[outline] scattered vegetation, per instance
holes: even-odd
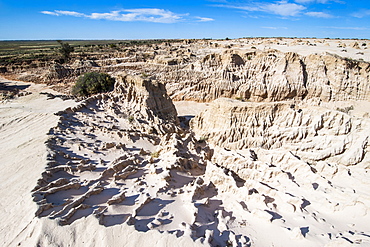
[[[144,78],[147,78],[151,75],[144,73],[143,73],[140,75]]]
[[[204,136],[200,137],[198,141],[199,143],[203,143],[207,141],[208,139],[208,137],[207,137]]]
[[[160,153],[159,151],[155,151],[157,152],[153,152],[150,154],[152,158],[158,158]]]
[[[58,49],[60,50],[58,50],[62,57],[62,63],[69,60],[72,57],[70,56],[73,51],[74,53],[74,48],[67,43],[65,43],[60,40],[56,41],[59,43],[61,47]]]
[[[340,111],[347,114],[350,112],[348,111],[354,110],[354,106],[352,104],[351,106],[342,108],[338,108],[335,110]]]
[[[79,77],[76,82],[72,89],[72,94],[78,96],[89,96],[94,94],[108,92],[113,90],[114,88],[115,79],[108,75],[109,74],[94,72],[89,72]]]
[[[132,123],[134,121],[134,117],[133,116],[129,116],[128,119],[129,123]]]
[[[0,41],[0,66],[27,64],[29,64],[35,61],[57,61],[64,58],[63,54],[67,55],[66,58],[72,55],[75,57],[93,59],[96,55],[109,53],[113,51],[123,51],[127,48],[130,48],[134,46],[140,46],[166,43],[168,44],[182,42],[185,40],[179,39],[154,39],[152,40],[74,40],[62,41],[63,45],[54,40],[34,41],[35,40],[12,41]]]

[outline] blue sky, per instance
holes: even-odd
[[[370,38],[370,0],[355,1],[349,0],[209,0],[191,0],[185,1],[169,0],[155,1],[133,0],[129,1],[97,0],[82,1],[74,0],[0,0],[0,40],[75,39],[147,39],[170,38],[212,38],[271,37],[287,37],[350,38]]]

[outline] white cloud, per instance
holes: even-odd
[[[47,11],[41,11],[41,13],[49,15],[59,16],[59,14],[55,12]]]
[[[304,14],[310,16],[312,17],[323,18],[334,18],[334,16],[330,14],[322,12],[308,12]]]
[[[302,4],[314,2],[320,3],[324,4],[328,2],[328,0],[295,0],[295,2]]]
[[[339,27],[329,26],[327,27],[322,27],[325,28],[333,29],[348,30],[367,30],[370,28],[360,27]]]
[[[322,4],[326,4],[332,2],[334,2],[340,4],[346,4],[346,2],[342,0],[293,0],[296,2],[300,4],[318,3]]]
[[[194,17],[199,20],[197,21],[200,22],[205,22],[214,21],[214,19],[213,18],[199,17]]]
[[[307,8],[303,4],[312,2],[325,3],[330,1],[341,2],[338,0],[296,0],[294,1],[301,4],[291,3],[286,0],[282,0],[271,3],[254,2],[253,4],[245,5],[213,5],[219,7],[230,8],[244,10],[250,12],[262,12],[277,15],[283,18],[291,17],[295,17],[305,15],[312,17],[321,18],[336,18],[334,15],[320,11],[314,12],[316,11],[308,11]],[[370,15],[370,10],[368,10],[368,15]],[[358,14],[357,17],[361,17]]]
[[[120,14],[120,17],[116,20],[126,21],[127,18],[130,21],[145,21],[150,22],[169,23],[173,23],[178,21],[182,19],[183,13],[182,15],[173,13],[173,12],[161,9],[128,9],[123,11],[128,13],[126,14]]]
[[[113,20],[117,20],[119,17],[119,12],[121,11],[111,11],[113,12],[105,13],[93,13],[89,15],[84,16],[92,19],[102,19]]]
[[[306,9],[304,6],[295,4],[293,3],[289,3],[286,1],[281,1],[274,4],[267,4],[264,6],[262,6],[262,9],[266,12],[270,12],[278,15],[285,16],[295,16],[305,9]]]
[[[65,15],[66,16],[83,17],[91,19],[101,20],[122,21],[126,22],[139,21],[161,23],[174,23],[183,20],[183,17],[189,14],[177,14],[167,10],[162,9],[150,8],[144,8],[142,9],[126,9],[117,11],[113,11],[106,13],[95,13],[87,14],[71,11],[66,11],[56,10],[52,12],[50,11],[42,11],[43,14],[59,16]],[[201,18],[201,20],[206,21],[210,21],[212,18]]]
[[[55,13],[57,13],[59,15],[67,15],[77,17],[83,17],[86,16],[82,13],[77,12],[73,11],[64,11],[56,10]]]
[[[222,7],[238,9],[245,10],[251,12],[263,12],[271,14],[279,15],[285,17],[290,17],[299,15],[302,11],[306,9],[307,8],[302,5],[297,4],[293,3],[290,3],[284,0],[280,1],[278,1],[274,3],[265,3],[257,2],[250,5],[239,5],[241,6],[233,5],[217,5],[217,7]]]
[[[352,16],[359,18],[363,18],[367,16],[370,16],[370,10],[368,9],[364,9],[362,10],[361,10],[357,12],[352,14]]]

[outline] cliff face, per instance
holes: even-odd
[[[370,91],[369,77],[370,73],[370,64],[365,62],[353,61],[330,55],[311,55],[304,57],[294,53],[283,53],[273,50],[268,52],[253,52],[240,55],[233,53],[220,55],[212,54],[186,68],[171,72],[162,76],[163,81],[168,81],[169,94],[176,100],[186,100],[211,101],[220,97],[236,97],[253,101],[278,101],[290,99],[304,99],[317,97],[325,101],[336,100],[363,99],[369,99]],[[174,80],[178,83],[170,83]]]
[[[121,103],[123,104],[127,104],[127,108],[134,112],[139,112],[143,115],[145,115],[148,120],[152,120],[156,117],[162,120],[177,123],[177,112],[173,103],[166,91],[165,85],[149,78],[143,78],[139,76],[124,75],[117,76],[118,79],[114,93]]]
[[[369,162],[370,158],[367,153],[369,136],[367,132],[369,124],[369,119],[352,117],[343,112],[322,107],[316,106],[313,102],[296,105],[287,102],[261,103],[249,103],[228,99],[218,99],[213,102],[208,109],[197,116],[191,122],[191,127],[196,134],[216,146],[236,150],[248,148],[261,148],[269,150],[282,148],[290,150],[295,155],[310,164],[315,164],[320,161],[333,162],[343,165],[353,165],[363,162]]]

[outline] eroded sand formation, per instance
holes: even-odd
[[[56,113],[59,118],[58,125],[50,129],[47,141],[46,167],[32,192],[33,200],[37,203],[36,215],[37,219],[55,222],[60,225],[39,234],[33,244],[47,245],[53,238],[57,245],[83,245],[81,238],[64,239],[54,236],[58,231],[85,234],[79,227],[85,221],[104,228],[104,234],[111,235],[127,231],[133,239],[125,239],[125,244],[138,243],[140,237],[148,236],[159,245],[173,246],[175,240],[181,245],[238,246],[342,246],[353,245],[370,246],[369,179],[370,158],[369,154],[370,112],[370,66],[368,62],[346,59],[334,54],[317,54],[296,50],[292,46],[317,47],[333,46],[334,41],[309,41],[259,40],[233,41],[216,44],[208,41],[188,42],[175,47],[166,44],[146,51],[148,55],[132,52],[125,59],[116,57],[94,61],[94,67],[101,71],[110,71],[117,79],[114,92],[88,98],[71,107]],[[195,101],[186,106],[197,110],[175,108],[173,100],[190,100],[209,103],[199,106]],[[363,48],[351,42],[334,44],[342,48],[359,50]],[[99,243],[108,246],[114,243],[114,237],[108,239]],[[296,52],[277,51],[279,45]],[[177,112],[187,112],[179,117]],[[89,244],[98,244],[97,239]],[[161,238],[168,242],[157,242]],[[206,108],[198,114],[200,108]]]
[[[93,60],[78,60],[68,65],[62,65],[54,63],[49,64],[44,62],[40,64],[13,66],[6,69],[10,74],[15,73],[15,79],[42,82],[56,84],[69,90],[68,83],[73,83],[78,75],[91,71],[100,71],[113,73],[125,71],[131,74],[143,75],[157,79],[166,85],[168,93],[173,100],[189,100],[201,102],[212,101],[220,97],[237,98],[254,101],[282,101],[280,100],[319,98],[325,101],[337,100],[369,100],[370,90],[369,82],[370,66],[370,50],[367,49],[370,43],[364,41],[365,46],[360,45],[356,42],[348,40],[343,41],[311,39],[304,40],[284,39],[280,40],[266,39],[241,39],[228,41],[186,41],[182,43],[166,43],[158,45],[132,47],[124,52],[119,52],[92,57]]]

